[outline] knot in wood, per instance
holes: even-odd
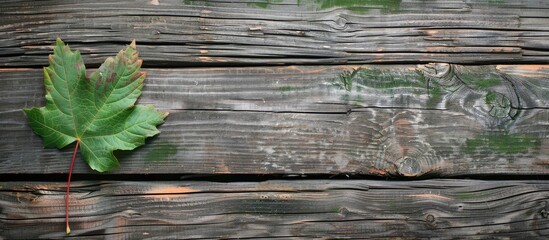
[[[426,216],[426,222],[431,224],[435,222],[435,217],[433,215],[429,214]]]
[[[336,24],[338,29],[341,30],[345,29],[346,27],[347,29],[347,24],[348,20],[343,16],[339,15],[336,16],[337,19],[335,21]]]
[[[347,208],[343,207],[339,209],[339,213],[340,215],[345,216],[349,213],[349,210]]]
[[[431,78],[443,78],[449,75],[451,71],[451,65],[447,63],[431,63],[424,65],[420,65],[416,68],[426,76],[426,77]]]
[[[421,168],[422,170],[420,163],[414,158],[408,157],[404,157],[399,160],[400,164],[399,163],[398,173],[401,175],[409,177],[415,177],[421,175]]]
[[[431,215],[433,214],[428,214],[425,218],[425,224],[428,229],[435,229],[436,227],[436,220],[435,216]]]
[[[546,209],[542,209],[540,212],[540,215],[544,218],[548,218],[549,216],[549,214],[547,210]]]
[[[485,102],[488,107],[489,115],[493,117],[500,118],[510,117],[514,117],[515,114],[511,114],[511,102],[509,98],[502,94],[497,92],[488,92],[485,96]]]

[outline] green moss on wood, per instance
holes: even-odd
[[[356,69],[352,70],[354,71],[349,71],[347,70],[340,74],[338,77],[339,82],[338,82],[335,84],[339,86],[343,89],[349,92],[352,90],[353,84],[353,79],[357,74],[360,70],[361,71],[363,70],[360,68]]]
[[[307,89],[309,87],[304,87],[288,86],[282,86],[277,89],[281,92],[286,92],[299,91]]]
[[[502,84],[501,79],[491,78],[487,78],[489,79],[479,79],[475,81],[472,81],[471,83],[480,90],[485,90],[491,87],[492,87]]]
[[[356,13],[366,13],[369,9],[373,7],[377,7],[381,8],[386,11],[391,12],[397,12],[400,8],[401,0],[315,0],[316,4],[318,5],[320,9],[343,8],[350,10]],[[305,2],[304,0],[299,2]]]
[[[388,89],[405,87],[414,88],[424,88],[423,83],[414,80],[418,77],[414,74],[410,75],[404,74],[398,74],[387,70],[375,69],[364,68],[360,68],[357,72],[356,82],[363,86],[367,86],[372,88],[381,89]]]
[[[489,89],[503,84],[505,81],[498,73],[494,66],[478,66],[480,67],[461,68],[455,73],[467,86],[473,90],[480,91],[485,91]]]
[[[491,4],[503,4],[507,3],[507,0],[482,0],[479,2],[483,2]]]
[[[489,105],[493,104],[496,101],[497,95],[495,92],[490,92],[485,95],[485,103]]]
[[[178,151],[177,147],[175,145],[168,143],[159,143],[149,152],[147,153],[146,158],[145,158],[147,162],[161,162],[167,160],[172,156],[174,156]]]
[[[500,93],[494,92],[488,92],[485,96],[485,103],[490,107],[489,114],[492,116],[500,118],[506,117],[510,116],[511,108],[511,103],[508,97]]]
[[[418,71],[416,71],[409,73],[402,73],[398,74],[387,70],[373,69],[360,69],[355,80],[360,86],[366,86],[378,89],[384,89],[392,92],[393,89],[400,88],[408,88],[410,93],[421,94],[428,94],[427,107],[430,108],[435,108],[443,99],[444,90],[438,85],[434,83],[428,83],[428,81],[422,73]]]
[[[473,193],[467,192],[458,192],[456,195],[456,199],[462,201],[466,201],[471,200],[477,198]]]
[[[270,7],[272,5],[270,4],[275,4],[283,2],[283,0],[256,0],[256,1],[252,3],[248,3],[248,6],[253,7],[263,8],[265,9]]]
[[[442,98],[443,92],[442,88],[436,86],[434,87],[430,87],[429,89],[428,96],[429,96],[426,104],[428,108],[436,108],[439,103],[442,102]]]
[[[209,2],[204,0],[184,0],[184,4],[188,5],[197,6],[210,6],[213,5]]]
[[[473,154],[479,150],[487,150],[495,153],[504,154],[512,154],[525,153],[532,149],[537,149],[541,144],[541,139],[531,136],[515,134],[503,133],[497,133],[485,134],[478,137],[466,140],[465,145],[465,152],[469,154]]]
[[[363,91],[371,91],[371,89],[376,89],[386,94],[390,94],[394,96],[396,89],[405,88],[406,94],[423,95],[429,96],[426,104],[428,108],[436,108],[438,104],[442,102],[445,91],[441,86],[433,82],[429,82],[421,72],[417,71],[394,72],[389,69],[358,68],[352,71],[345,71],[338,76],[332,83],[332,85],[348,92],[339,99],[346,102],[353,101],[360,103],[364,103],[364,98],[358,94]]]
[[[400,8],[401,0],[297,0],[297,6],[300,7],[311,8],[315,10],[324,10],[338,8],[346,9],[354,13],[360,14],[364,14],[368,13],[372,9],[381,9],[381,11],[391,13],[399,12]],[[284,3],[284,0],[256,0],[256,1],[248,3],[248,6],[253,7],[266,9],[271,7],[276,4]],[[288,4],[292,4],[289,1]],[[187,0],[184,2],[188,2]]]

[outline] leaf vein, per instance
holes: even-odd
[[[103,137],[107,137],[114,136],[120,134],[124,132],[128,132],[134,135],[141,136],[130,132],[129,131],[130,129],[138,125],[140,125],[147,122],[149,120],[147,119],[141,122],[136,123],[129,126],[125,126],[125,128],[118,132],[106,135],[87,136],[85,136],[81,139],[99,138]]]
[[[121,81],[121,79],[119,79],[115,84],[109,93],[109,94],[105,99],[100,108],[96,109],[98,110],[91,120],[89,121],[88,125],[83,128],[83,132],[84,131],[82,135],[85,135],[89,127],[92,123],[96,121],[97,116],[101,111],[116,88]],[[127,70],[125,67],[124,69],[123,76],[126,72]],[[94,97],[95,99],[95,95],[94,93]],[[93,102],[98,102],[96,101],[95,101]]]

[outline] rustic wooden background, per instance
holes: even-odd
[[[4,1],[0,3],[0,239],[64,238],[64,190],[72,149],[44,149],[41,140],[28,126],[21,108],[44,105],[43,68],[57,36],[83,54],[85,62],[91,69],[135,39],[148,75],[140,103],[150,103],[171,113],[158,136],[148,140],[146,145],[131,153],[117,152],[122,167],[108,174],[94,174],[80,158],[76,161],[71,203],[71,238],[91,239],[342,238],[395,238],[399,239],[436,238],[521,238],[542,239],[549,234],[549,129],[549,1],[537,0],[333,0],[165,1]]]

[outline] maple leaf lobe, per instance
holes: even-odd
[[[79,140],[81,153],[84,159],[92,169],[101,172],[112,170],[120,165],[112,152],[116,150],[131,150],[144,144],[145,138],[153,136],[159,133],[156,126],[162,123],[168,113],[158,111],[151,105],[134,105],[141,93],[146,73],[140,70],[142,62],[138,57],[135,40],[125,49],[120,51],[114,58],[110,57],[95,71],[88,77],[85,73],[85,67],[79,52],[73,51],[58,38],[54,50],[54,54],[49,56],[49,66],[44,68],[44,83],[46,91],[46,107],[24,109],[30,125],[35,133],[41,136],[46,147],[53,147],[62,148],[74,142]]]

